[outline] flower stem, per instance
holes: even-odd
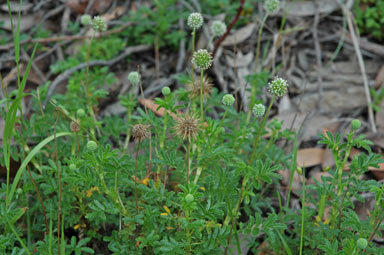
[[[253,145],[253,149],[250,160],[249,161],[250,166],[255,158],[257,150],[257,146],[260,139],[261,133],[263,129],[268,116],[272,106],[276,98],[276,96],[273,96],[273,97],[263,118],[262,121],[259,126],[255,140]]]
[[[204,117],[203,100],[203,80],[204,72],[205,71],[201,70],[200,77],[200,102],[201,118],[202,123],[204,121]]]

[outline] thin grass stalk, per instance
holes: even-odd
[[[304,236],[304,232],[305,216],[305,195],[306,191],[305,180],[305,169],[303,169],[302,172],[302,183],[303,181],[302,190],[302,212],[301,227],[300,244],[300,255],[304,254],[303,253]]]
[[[57,221],[58,230],[57,234],[58,242],[58,255],[62,254],[61,253],[60,247],[61,249],[60,240],[60,225],[61,205],[61,173],[58,161],[58,157],[57,140],[56,134],[58,119],[59,119],[58,112],[57,115],[54,127],[54,146],[55,162],[58,176],[58,206],[57,217],[58,217]]]

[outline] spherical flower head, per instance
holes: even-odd
[[[85,116],[85,112],[84,109],[81,108],[77,110],[76,113],[77,116],[80,117],[80,118]]]
[[[189,26],[194,29],[199,29],[202,25],[204,20],[201,14],[196,12],[195,13],[191,13],[188,17],[187,23],[188,25]]]
[[[130,83],[134,85],[138,85],[141,79],[141,77],[139,73],[135,71],[131,72],[130,72],[128,76],[128,79]]]
[[[75,164],[74,165],[73,163],[69,165],[70,170],[76,170],[76,168],[77,168]]]
[[[107,25],[106,20],[104,17],[99,16],[95,16],[93,19],[92,25],[94,30],[97,32],[101,32],[106,30],[107,29]]]
[[[92,24],[92,17],[90,16],[91,15],[85,14],[81,16],[81,24],[85,26],[87,26]]]
[[[353,119],[355,120],[352,120],[351,125],[352,129],[355,130],[359,129],[361,126],[361,121],[357,119]]]
[[[263,116],[265,112],[265,106],[262,104],[255,104],[253,107],[252,111],[253,113],[256,117],[257,118],[259,118]]]
[[[163,95],[164,96],[168,96],[171,92],[170,88],[166,86],[164,87],[163,87],[161,91]]]
[[[97,145],[95,141],[88,141],[87,146],[87,150],[92,151],[96,150],[97,149]]]
[[[279,77],[275,77],[273,81],[271,81],[268,85],[268,89],[271,94],[277,97],[281,97],[287,94],[288,92],[288,82],[285,80]]]
[[[221,36],[226,32],[227,28],[225,23],[221,21],[213,21],[211,27],[212,36],[217,37]]]
[[[234,101],[235,103],[235,99],[231,94],[227,94],[225,95],[224,95],[222,99],[222,103],[226,106],[230,106],[233,105]]]
[[[185,197],[185,201],[188,203],[192,203],[194,200],[194,196],[191,194],[187,194]]]
[[[363,238],[359,238],[357,241],[357,247],[361,249],[366,249],[367,245],[368,247],[368,243],[367,239]]]
[[[278,11],[280,6],[278,5],[280,5],[280,1],[278,0],[266,0],[265,4],[265,8],[268,13],[274,13]]]
[[[192,59],[192,63],[195,69],[202,71],[204,71],[208,69],[211,65],[213,60],[211,54],[205,49],[200,49],[194,53]]]
[[[137,124],[132,127],[132,135],[135,141],[137,142],[141,142],[145,140],[145,139],[149,137],[150,133],[149,128],[151,126],[142,124]]]

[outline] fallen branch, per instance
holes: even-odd
[[[20,45],[23,45],[29,43],[43,43],[41,44],[48,43],[62,41],[75,40],[79,40],[83,39],[92,38],[90,37],[98,38],[102,37],[121,32],[123,30],[127,27],[131,26],[133,22],[129,22],[124,24],[120,27],[116,29],[104,32],[96,36],[90,35],[81,35],[63,36],[59,37],[41,38],[34,39],[30,38],[22,41],[20,41]],[[8,44],[0,46],[0,51],[4,51],[12,49],[14,46],[13,42]]]

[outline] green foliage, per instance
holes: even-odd
[[[384,0],[358,0],[360,1],[355,1],[354,10],[356,18],[356,22],[359,28],[361,33],[363,33],[371,35],[378,40],[382,40],[383,36],[384,16]]]

